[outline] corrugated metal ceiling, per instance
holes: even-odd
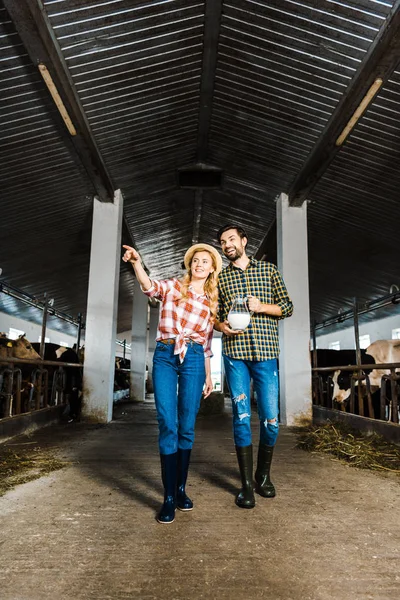
[[[77,314],[85,306],[91,231],[91,220],[93,187],[80,166],[74,161],[68,148],[54,123],[53,117],[57,110],[46,90],[38,70],[32,64],[4,8],[0,8],[0,75],[1,79],[0,144],[1,212],[0,220],[1,238],[1,265],[4,279],[34,295],[42,295],[46,291],[60,310]],[[25,317],[35,321],[41,318],[38,310],[25,306],[1,294],[1,309],[13,314],[16,305]]]
[[[275,196],[289,189],[323,131],[395,3],[370,0],[269,0],[227,0],[213,3],[213,14],[205,2],[189,0],[51,0],[43,2],[94,136],[115,185],[123,190],[126,220],[152,276],[163,277],[179,273],[182,256],[194,238],[214,244],[216,229],[226,221],[240,221],[249,232],[251,252],[256,251],[275,218]],[[85,310],[93,185],[72,149],[65,142],[53,120],[55,108],[12,23],[1,8],[0,57],[1,92],[4,99],[1,120],[2,217],[0,226],[5,247],[15,250],[0,260],[7,280],[35,294],[45,291],[55,297],[58,309],[74,313]],[[391,282],[399,284],[396,227],[399,215],[397,162],[399,149],[398,122],[399,76],[396,71],[311,194],[309,207],[310,281],[313,316],[320,320],[346,305],[353,296],[373,298],[387,292]],[[224,169],[224,189],[199,192],[177,189],[176,168],[198,161],[200,133],[207,141],[203,161]],[[130,329],[131,272],[122,266],[119,329]],[[30,264],[19,259],[15,231],[30,244]],[[205,55],[214,49],[203,42],[215,38],[218,42],[215,71],[206,66]],[[204,126],[204,114],[212,106],[211,120]],[[207,82],[211,97],[201,96]]]
[[[310,285],[315,313],[335,313],[341,308],[347,308],[352,297],[346,290],[364,300],[388,294],[391,284],[400,285],[400,251],[398,241],[398,229],[400,221],[400,172],[396,166],[400,161],[400,72],[395,72],[385,88],[359,123],[349,141],[336,158],[310,196],[309,217],[310,259]],[[335,277],[327,277],[334,264]],[[325,291],[324,297],[316,291],[323,287]]]

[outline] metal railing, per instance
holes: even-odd
[[[83,368],[83,364],[58,361],[35,360],[12,358],[2,358],[1,363],[5,367],[0,367],[0,418],[11,417],[66,403],[66,368]],[[18,365],[29,365],[38,368],[33,368],[24,380],[22,370]]]
[[[361,416],[366,416],[399,424],[399,406],[400,374],[395,370],[400,368],[400,363],[376,363],[361,365],[344,365],[312,368],[313,380],[312,390],[313,404],[330,409],[336,408]],[[332,396],[333,381],[330,374],[336,371],[342,371],[353,372],[350,381],[350,395],[345,407],[342,405],[336,406]],[[390,370],[390,374],[382,375],[379,396],[379,417],[376,417],[373,405],[371,388],[369,376],[365,371],[376,370]],[[390,387],[390,395],[388,395],[388,383]],[[367,401],[367,411],[363,404]],[[356,399],[359,403],[356,411]],[[328,376],[323,377],[324,373]]]

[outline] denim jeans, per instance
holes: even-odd
[[[232,400],[234,440],[236,446],[243,447],[252,444],[251,422],[250,379],[253,378],[253,384],[257,397],[258,414],[260,422],[260,442],[273,447],[276,442],[279,428],[278,421],[278,400],[279,396],[277,360],[275,359],[261,361],[239,360],[223,355],[226,377]],[[275,419],[274,423],[267,422]]]
[[[206,375],[204,350],[201,344],[189,341],[184,361],[180,363],[178,355],[174,355],[174,344],[165,344],[157,342],[153,360],[153,383],[159,431],[159,448],[161,454],[172,454],[177,452],[178,448],[187,450],[193,447],[195,423],[199,407]]]

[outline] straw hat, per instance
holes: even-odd
[[[184,258],[184,264],[186,269],[190,269],[190,265],[193,257],[196,252],[201,251],[206,251],[210,253],[214,257],[216,266],[216,270],[217,276],[221,272],[222,268],[222,259],[219,253],[216,249],[209,245],[204,243],[199,243],[191,246],[186,252]]]

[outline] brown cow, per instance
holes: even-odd
[[[31,344],[23,334],[14,340],[7,338],[3,332],[0,336],[0,362],[2,358],[16,358],[36,360],[40,358],[39,354],[34,350]]]
[[[14,378],[13,390],[7,392],[3,387],[6,381],[5,378],[9,376],[9,363],[2,362],[2,358],[17,358],[35,360],[40,359],[39,355],[33,348],[30,342],[22,335],[18,338],[14,340],[8,338],[4,333],[0,333],[0,418],[11,416],[13,410],[13,397],[18,380]],[[31,377],[32,366],[24,364],[16,364],[15,366],[20,373],[22,372],[22,382],[20,378],[21,408],[23,412],[27,411],[33,385],[30,381]]]

